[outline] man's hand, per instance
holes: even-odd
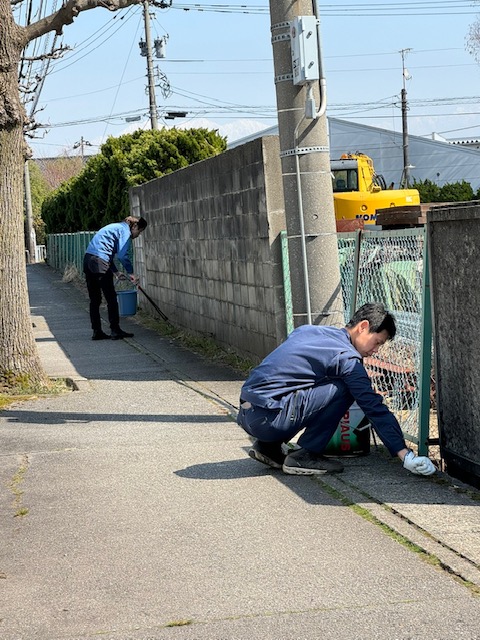
[[[133,274],[131,274],[128,276],[130,280],[134,285],[138,285],[139,281],[139,277]]]
[[[409,450],[405,456],[403,460],[403,464],[404,468],[416,475],[423,475],[427,476],[432,475],[437,470],[429,458],[425,456],[416,456],[412,450]]]

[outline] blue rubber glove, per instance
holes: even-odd
[[[424,456],[416,456],[412,450],[409,450],[405,456],[403,462],[404,468],[416,475],[423,475],[427,476],[431,475],[435,473],[436,469],[432,462],[428,457]]]

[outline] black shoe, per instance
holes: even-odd
[[[101,330],[97,330],[95,331],[94,331],[92,336],[92,340],[96,341],[99,340],[103,340],[110,339],[110,336],[105,333]]]
[[[117,340],[125,338],[130,338],[134,336],[134,334],[132,333],[126,332],[121,329],[117,329],[116,331],[112,331],[109,337],[113,340]]]
[[[247,454],[252,458],[262,463],[277,469],[281,469],[286,456],[282,449],[282,443],[278,442],[269,443],[257,440]]]
[[[285,473],[295,475],[317,475],[329,473],[338,473],[343,472],[344,468],[340,462],[336,461],[303,449],[299,449],[289,453],[285,460],[282,468]]]

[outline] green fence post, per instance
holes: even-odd
[[[293,310],[290,271],[289,264],[288,243],[287,232],[284,230],[280,232],[281,241],[282,257],[283,280],[284,288],[285,312],[287,336],[294,330]]]
[[[419,413],[418,450],[419,455],[428,455],[428,448],[430,417],[430,395],[431,373],[432,339],[432,322],[431,299],[429,272],[428,238],[426,226],[425,224],[424,233],[423,272],[422,303],[423,311],[422,317],[421,338],[420,365],[420,380]]]
[[[356,310],[357,303],[358,289],[358,282],[360,259],[361,242],[362,238],[362,232],[360,228],[355,231],[355,241],[354,254],[353,261],[354,259],[351,296],[350,309],[350,317],[354,317],[353,316]]]
[[[76,232],[74,236],[74,262],[77,272],[81,273],[80,272],[79,262],[80,250],[80,232]]]
[[[74,245],[75,239],[75,234],[73,233],[69,233],[69,239],[68,243],[69,249],[67,263],[69,267],[73,262],[74,264],[74,253],[75,249]]]

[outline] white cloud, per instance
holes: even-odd
[[[240,139],[268,128],[272,124],[245,118],[225,123],[221,123],[205,118],[178,118],[171,121],[160,121],[158,126],[168,128],[186,129],[193,128],[205,128],[211,130],[218,130],[220,135],[227,137],[228,142],[233,142]],[[150,128],[150,122],[148,119],[141,122],[137,122],[131,123],[117,135],[129,134],[139,129],[144,130]]]
[[[272,126],[272,122],[268,123],[252,120],[243,119],[235,121],[220,126],[219,131],[222,135],[227,137],[228,142],[233,142],[255,133],[262,131]]]

